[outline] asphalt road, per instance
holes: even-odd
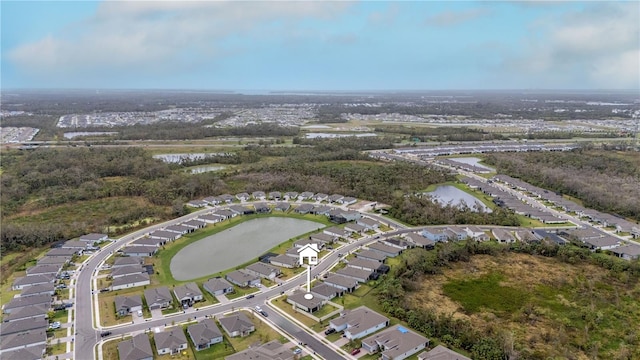
[[[211,207],[194,213],[140,230],[118,239],[114,243],[107,246],[90,258],[79,271],[76,284],[76,311],[75,322],[76,336],[74,350],[75,359],[90,359],[94,357],[94,347],[101,340],[99,335],[102,330],[98,323],[98,329],[94,328],[92,311],[93,299],[91,292],[91,279],[93,274],[97,272],[100,265],[108,256],[127,243],[151,231],[171,225],[180,223],[211,211]],[[113,333],[109,337],[116,337],[126,334],[152,330],[157,327],[161,327],[172,322],[178,323],[191,319],[195,316],[199,319],[216,315],[242,308],[252,308],[256,305],[265,305],[267,299],[299,287],[306,282],[306,274],[302,272],[299,276],[281,285],[257,294],[251,299],[235,299],[227,304],[218,304],[208,308],[135,324],[117,326],[108,329]],[[319,341],[286,318],[271,310],[269,314],[270,320],[288,334],[306,344],[319,355],[326,359],[344,359],[335,350]],[[320,263],[313,268],[311,273],[312,277],[319,276],[332,267],[339,259],[338,254],[346,254],[356,249],[362,245],[375,240],[369,236],[346,245],[338,250],[333,251],[322,259]],[[380,235],[386,237],[417,230],[407,229],[401,224],[390,221],[393,225],[402,229]],[[388,219],[375,215],[366,215],[383,222],[390,222]]]

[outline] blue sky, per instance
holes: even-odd
[[[483,1],[359,2],[211,1],[189,2],[150,1],[65,2],[61,1],[1,1],[1,88],[112,88],[326,90],[505,89],[640,89],[640,1],[611,2],[551,2]]]

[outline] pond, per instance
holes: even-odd
[[[453,186],[447,185],[439,186],[432,192],[426,193],[429,195],[436,201],[443,204],[451,203],[452,205],[459,206],[468,206],[473,211],[475,211],[474,207],[476,204],[487,213],[492,212],[493,211],[475,197]]]
[[[275,246],[299,235],[324,227],[322,223],[291,218],[275,217],[269,217],[249,220],[238,225],[200,240],[181,249],[171,260],[170,269],[173,277],[177,280],[189,280],[212,274],[235,267],[261,255]]]
[[[94,136],[115,135],[119,133],[117,132],[101,132],[97,131],[95,132],[65,132],[62,136],[66,139],[72,139],[76,137]]]
[[[457,158],[450,158],[450,160],[481,168],[491,171],[494,171],[495,169],[479,163],[481,160],[480,158],[472,157],[459,157]]]

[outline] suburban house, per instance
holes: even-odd
[[[207,202],[210,205],[217,205],[221,203],[222,201],[223,200],[218,197],[211,196],[203,199],[203,201]]]
[[[285,251],[285,255],[289,257],[292,257],[296,259],[299,259],[299,255],[298,252],[299,248],[294,246],[295,247],[290,248]]]
[[[22,290],[19,296],[22,297],[32,296],[36,295],[47,294],[51,296],[55,295],[55,289],[53,283],[47,283],[45,284],[41,284],[27,287]]]
[[[281,193],[277,191],[272,191],[274,192],[269,192],[268,197],[269,199],[279,201],[282,197]]]
[[[45,275],[50,274],[55,276],[61,270],[62,266],[60,265],[36,265],[26,269],[26,273],[28,276],[39,275]]]
[[[491,232],[493,236],[498,242],[503,243],[511,243],[515,242],[515,237],[508,231],[504,229],[500,228],[495,228],[491,230]]]
[[[87,242],[75,240],[69,240],[62,244],[61,248],[66,249],[73,249],[80,252],[80,253],[87,248],[87,247],[92,245]]]
[[[611,249],[611,252],[617,256],[626,260],[634,260],[640,258],[640,245],[630,244]]]
[[[215,296],[222,295],[235,292],[233,285],[226,280],[222,278],[212,278],[203,283],[203,288],[210,293]]]
[[[414,247],[412,243],[403,239],[394,237],[392,238],[384,238],[379,242],[381,242],[386,245],[397,248],[403,250]]]
[[[91,233],[89,234],[83,235],[79,237],[79,241],[87,242],[92,246],[95,242],[99,242],[108,240],[108,236],[107,234],[95,233]]]
[[[402,249],[401,249],[387,245],[384,244],[380,242],[374,242],[374,243],[368,245],[369,249],[380,253],[388,257],[394,257],[399,255],[402,251]]]
[[[114,279],[111,287],[113,291],[117,290],[134,287],[142,286],[150,284],[150,279],[148,273],[144,273],[140,274],[136,274],[124,276]]]
[[[355,279],[341,275],[337,274],[332,274],[324,279],[324,283],[342,290],[346,292],[352,292],[357,288],[358,283]]]
[[[118,343],[118,353],[120,360],[153,360],[153,350],[151,350],[151,343],[147,334],[138,334],[130,339],[122,341]]]
[[[406,235],[405,233],[405,238],[415,244],[415,246],[420,247],[427,249],[433,249],[435,246],[435,241],[434,241],[423,236],[417,233],[407,233]]]
[[[634,239],[639,238],[640,238],[640,226],[633,226],[630,231],[632,236]]]
[[[288,192],[284,194],[284,199],[290,201],[295,201],[297,199],[298,195],[298,193],[296,192]]]
[[[354,279],[360,283],[364,283],[371,279],[374,272],[373,270],[368,270],[360,269],[352,267],[346,267],[336,271],[336,274],[345,276]],[[375,276],[378,277],[377,273]]]
[[[47,294],[40,294],[42,295],[37,295],[25,297],[18,297],[12,299],[2,307],[3,313],[10,314],[15,311],[21,308],[34,306],[35,305],[43,305],[49,308],[52,301],[52,297]]]
[[[323,230],[323,233],[332,236],[342,238],[346,238],[350,236],[350,232],[347,231],[343,229],[336,227],[332,227]]]
[[[295,357],[288,344],[282,344],[277,339],[256,347],[250,347],[243,351],[225,357],[225,360],[293,360]]]
[[[196,208],[200,208],[204,207],[208,205],[208,202],[207,202],[203,200],[191,200],[186,203],[187,207],[188,206]]]
[[[328,201],[331,203],[336,203],[343,199],[345,197],[343,196],[344,195],[334,194],[328,197]]]
[[[302,192],[298,197],[299,199],[304,200],[308,200],[313,198],[314,194],[313,192]]]
[[[418,355],[418,360],[471,360],[471,359],[445,347],[441,345],[439,345],[429,351],[424,351]]]
[[[45,284],[50,283],[55,283],[55,276],[51,274],[43,274],[41,275],[36,275],[20,277],[15,279],[12,285],[12,290],[21,290],[30,286]]]
[[[7,314],[3,315],[3,322],[9,322],[18,321],[26,319],[37,319],[41,318],[46,319],[48,316],[48,312],[50,308],[50,304],[40,304],[27,307],[15,309],[11,314]]]
[[[46,329],[49,324],[46,318],[37,318],[35,319],[25,319],[16,321],[6,322],[0,323],[0,332],[1,336],[5,336],[10,334],[26,332],[31,330],[42,329]]]
[[[72,257],[65,257],[57,256],[53,257],[45,256],[37,260],[37,264],[40,265],[48,265],[46,264],[54,265],[58,265],[62,266],[70,262],[71,258]]]
[[[21,349],[33,347],[38,347],[38,350],[42,345],[46,345],[47,340],[46,329],[35,329],[29,331],[4,335],[0,337],[0,353],[2,358],[5,359],[6,352]]]
[[[274,208],[275,210],[285,212],[289,210],[291,206],[288,202],[278,202]]]
[[[331,207],[324,205],[317,205],[313,207],[314,208],[310,211],[312,214],[321,215],[327,215],[327,217],[329,213],[332,209]]]
[[[193,228],[194,229],[199,229],[204,228],[207,224],[206,222],[198,220],[190,220],[183,223],[182,224],[182,225]]]
[[[598,249],[603,250],[610,250],[615,248],[619,246],[620,240],[612,236],[602,236],[604,237],[592,238],[584,239],[583,241],[590,249],[594,250]]]
[[[209,224],[214,224],[223,221],[227,219],[227,217],[224,217],[215,213],[212,214],[202,215],[198,217],[198,219],[205,222]]]
[[[194,230],[193,228],[182,225],[172,225],[165,228],[164,229],[165,231],[174,232],[182,235],[193,232]]]
[[[310,292],[316,297],[321,298],[325,300],[330,300],[338,296],[343,295],[343,290],[333,286],[328,285],[324,283],[316,283],[312,288],[311,286]]]
[[[539,242],[540,240],[533,232],[532,230],[528,229],[526,230],[516,230],[515,233],[515,237],[518,241],[527,242],[527,243],[532,242]]]
[[[184,333],[181,326],[179,326],[169,331],[159,332],[154,333],[154,338],[157,352],[159,355],[170,354],[179,354],[183,350],[187,349],[188,345],[188,342]]]
[[[237,270],[230,272],[225,275],[225,279],[234,284],[243,287],[254,286],[261,283],[260,277],[242,270]]]
[[[262,191],[256,191],[252,193],[252,196],[254,200],[265,200],[266,198],[266,194]]]
[[[164,245],[164,244],[169,240],[165,239],[150,237],[144,237],[134,241],[131,243],[133,246],[137,246],[152,247],[158,248]],[[172,234],[178,235],[180,235],[176,233]]]
[[[314,207],[312,204],[304,203],[297,206],[294,211],[297,213],[302,214],[306,214],[312,211]]]
[[[231,204],[233,202],[234,198],[235,197],[229,194],[223,194],[219,196],[222,201],[228,204]]]
[[[318,193],[314,195],[313,198],[316,201],[323,201],[327,199],[328,197],[328,195],[323,193]]]
[[[248,201],[250,199],[250,195],[247,193],[246,192],[242,193],[236,194],[236,197],[239,201],[244,202]]]
[[[71,257],[79,252],[77,251],[79,250],[74,249],[55,248],[50,250],[45,254],[45,256],[54,257],[54,256]]]
[[[167,287],[158,287],[144,290],[144,295],[147,305],[150,310],[159,309],[164,309],[169,307],[173,301],[173,298],[170,293]]]
[[[305,299],[305,292],[300,291],[296,291],[291,295],[287,296],[287,302],[296,308],[306,312],[312,313],[320,309],[326,300],[320,297],[314,297],[310,299]]]
[[[221,209],[216,211],[212,214],[221,217],[225,220],[228,219],[235,217],[239,214],[235,212],[228,209]]]
[[[430,228],[424,229],[421,233],[421,235],[432,241],[437,242],[445,242],[451,240],[461,240],[463,239],[458,239],[458,235],[450,230],[446,228]],[[465,235],[466,237],[466,232]]]
[[[487,241],[489,240],[489,236],[483,230],[476,226],[469,226],[464,229],[466,232],[468,237],[473,239],[477,241]]]
[[[146,272],[146,269],[140,265],[136,265],[132,266],[123,266],[115,268],[112,269],[110,276],[114,279],[125,276],[136,274],[141,274]]]
[[[349,260],[346,267],[350,267],[358,269],[373,271],[378,271],[379,268],[386,267],[384,264],[374,260],[370,260],[361,258],[354,258]]]
[[[333,243],[336,239],[334,236],[329,235],[325,233],[314,233],[309,236],[309,239],[322,245],[323,246],[319,246],[320,250],[325,245]]]
[[[272,281],[276,280],[274,279],[281,274],[281,270],[279,268],[260,262],[255,263],[251,264],[244,269],[247,273],[252,274]]]
[[[235,213],[234,217],[235,216],[240,215],[251,214],[255,211],[253,210],[248,207],[240,205],[233,205],[229,207],[229,211],[231,211]]]
[[[281,267],[288,268],[294,268],[300,266],[299,262],[297,258],[281,254],[270,258],[269,259],[270,264]]]
[[[219,319],[220,324],[225,332],[231,337],[235,337],[239,336],[243,337],[248,335],[255,330],[255,326],[247,316],[242,312],[236,312],[220,318]]]
[[[320,242],[310,238],[308,239],[304,239],[298,240],[293,243],[293,246],[298,249],[299,249],[308,245],[314,245],[319,249],[321,249],[325,247],[325,243],[324,242]]]
[[[387,257],[387,256],[379,252],[371,250],[362,250],[360,251],[355,253],[356,257],[358,258],[372,260],[377,261],[381,263],[383,263]]]
[[[130,296],[116,296],[114,301],[115,305],[115,312],[120,316],[125,316],[136,312],[142,309],[142,300],[140,295],[132,295]]]
[[[6,351],[2,352],[2,358],[5,360],[41,360],[45,354],[46,344],[39,344],[41,345],[32,346],[24,348],[20,348],[13,350]]]
[[[176,286],[173,290],[175,296],[182,306],[193,306],[194,303],[203,300],[203,295],[197,284],[193,282],[188,283]]]
[[[113,269],[120,267],[129,266],[133,266],[137,265],[141,266],[143,263],[142,259],[138,257],[115,257],[114,262],[112,266]]]
[[[317,263],[318,259],[317,254],[318,256],[319,248],[316,244],[307,244],[302,247],[298,248],[299,261],[304,261],[305,258],[309,264],[314,265]]]
[[[329,323],[329,327],[334,329],[337,331],[344,331],[345,336],[349,339],[352,340],[358,339],[373,333],[388,326],[389,322],[389,319],[364,306],[360,306],[360,307],[344,313],[339,317],[332,319]]]
[[[176,233],[176,232],[161,230],[157,230],[148,234],[150,238],[154,238],[163,240],[168,241],[173,241],[181,237],[181,234]]]
[[[126,256],[146,257],[147,256],[149,257],[154,255],[157,251],[157,247],[145,246],[127,246],[121,250],[122,254]]]
[[[343,205],[348,205],[355,204],[357,201],[357,199],[353,197],[344,197],[337,202],[340,203]]]
[[[356,219],[356,224],[363,226],[368,230],[376,230],[380,227],[380,223],[372,219],[363,217],[357,220]]]
[[[255,203],[254,206],[256,213],[269,213],[271,210],[266,203]]]
[[[376,334],[362,340],[362,347],[370,353],[374,353],[380,351],[382,360],[402,360],[424,349],[429,344],[429,340],[425,337],[418,334],[399,325],[395,326]]]
[[[209,348],[210,346],[223,341],[223,337],[221,332],[213,319],[205,319],[198,323],[188,326],[187,331],[197,351],[203,350]]]
[[[367,230],[366,227],[363,226],[356,223],[351,223],[346,225],[345,224],[344,230],[353,233],[361,234]]]

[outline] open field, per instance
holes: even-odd
[[[514,352],[525,358],[571,358],[575,359],[602,358],[635,358],[640,356],[640,340],[637,325],[640,320],[640,287],[637,280],[615,275],[594,265],[562,263],[554,259],[520,254],[509,254],[496,256],[476,255],[468,262],[455,263],[440,275],[422,276],[418,290],[408,293],[408,301],[413,308],[424,307],[443,315],[447,314],[469,321],[473,327],[484,333],[501,334],[510,333],[513,338]]]

